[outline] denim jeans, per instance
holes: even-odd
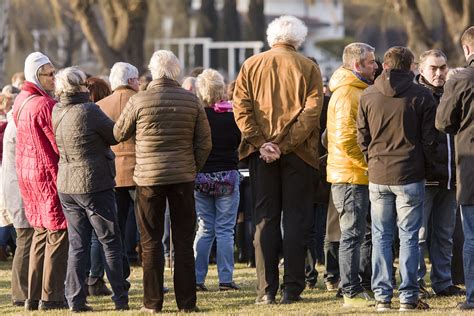
[[[361,253],[361,246],[365,236],[367,223],[366,219],[369,207],[369,199],[368,186],[364,185],[350,184],[332,184],[331,189],[334,204],[339,214],[341,234],[339,249],[339,262],[341,281],[341,287],[344,294],[349,297],[353,297],[364,290],[361,285],[361,281],[359,276]]]
[[[239,181],[237,181],[234,188],[234,191],[230,194],[217,197],[211,196],[195,191],[196,211],[198,223],[198,229],[194,243],[194,248],[196,276],[196,283],[200,284],[204,283],[208,272],[209,256],[215,238],[217,242],[217,247],[216,258],[219,283],[230,283],[233,281],[234,259],[234,232],[240,196],[239,193]]]
[[[65,294],[70,307],[78,307],[86,304],[85,285],[85,271],[89,253],[92,229],[97,235],[98,239],[102,245],[105,256],[105,267],[108,279],[114,292],[112,298],[117,306],[122,306],[128,303],[128,285],[123,275],[123,258],[121,237],[117,219],[115,199],[113,189],[100,192],[85,194],[58,194],[68,223],[69,245]]]
[[[419,260],[418,236],[423,216],[424,181],[403,185],[381,185],[370,183],[369,187],[370,195],[373,244],[372,263],[373,272],[372,279],[372,287],[377,301],[390,302],[393,296],[392,275],[393,252],[392,247],[394,236],[395,225],[397,225],[400,239],[400,247],[399,258],[401,281],[399,288],[400,303],[414,303],[418,301],[419,287],[417,281],[417,275]]]
[[[424,254],[427,246],[426,242],[428,235],[428,230],[430,233],[429,257],[432,265],[430,274],[431,286],[434,292],[438,293],[442,291],[453,284],[451,274],[451,267],[453,244],[453,235],[456,222],[456,201],[455,190],[451,190],[438,186],[427,186],[425,189],[425,195],[423,209],[423,218],[422,227],[420,228],[419,237],[420,261],[418,275],[418,282],[424,286],[424,278],[426,274],[426,268],[424,258]]]
[[[466,289],[466,301],[474,305],[474,205],[460,205],[462,220],[464,234],[463,259],[464,270],[464,274]]]

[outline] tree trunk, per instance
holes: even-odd
[[[110,69],[113,64],[118,61],[124,61],[135,65],[141,72],[144,68],[144,48],[145,28],[148,11],[148,5],[147,0],[103,0],[99,2],[106,30],[105,35],[99,24],[95,14],[96,10],[91,0],[71,0],[70,4],[76,18],[79,22],[82,30],[91,48],[101,64],[105,68]]]
[[[445,47],[444,52],[448,54],[448,59],[451,64],[464,64],[464,57],[460,43],[460,39],[462,34],[465,29],[472,25],[472,12],[474,8],[474,3],[470,0],[439,0],[439,4],[443,13],[444,18],[446,22],[447,36],[447,40],[450,42],[445,42]]]
[[[392,0],[392,3],[395,9],[398,13],[404,19],[405,23],[404,23],[408,38],[407,46],[412,50],[415,55],[418,55],[425,51],[434,47],[434,43],[432,39],[428,28],[422,17],[415,0]]]
[[[261,41],[266,43],[266,35],[265,37],[266,29],[266,24],[264,12],[264,0],[250,0],[249,5],[246,21],[246,40],[252,40]]]
[[[8,51],[8,33],[9,35],[8,28],[9,8],[10,4],[9,0],[0,1],[0,74],[2,74],[0,77],[0,87],[4,86],[6,82],[5,73],[6,75],[6,58]]]

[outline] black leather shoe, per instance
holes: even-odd
[[[25,306],[25,301],[23,300],[12,300],[12,305],[15,306]]]
[[[437,296],[443,296],[447,297],[452,296],[462,296],[466,295],[466,291],[462,289],[459,287],[452,285],[449,286],[441,291],[436,293]]]
[[[51,310],[66,309],[68,308],[67,304],[63,301],[42,301],[42,299],[39,303],[38,308],[39,310],[44,311]]]
[[[196,286],[196,291],[208,291],[208,289],[203,282],[202,284],[198,283],[197,283]]]
[[[125,311],[130,310],[130,308],[128,304],[125,304],[121,305],[116,305],[115,308],[116,311]]]
[[[302,300],[301,296],[300,295],[296,295],[286,292],[288,291],[283,291],[282,294],[280,302],[280,304],[292,304]]]
[[[34,300],[29,299],[25,300],[25,310],[30,311],[38,310],[39,302],[39,300]]]
[[[267,294],[261,297],[257,297],[257,298],[255,302],[256,305],[265,305],[276,304],[275,296],[274,296],[270,294]]]
[[[230,282],[232,283],[219,283],[219,290],[222,291],[236,290],[240,290],[241,288],[234,282]]]
[[[92,307],[86,304],[78,306],[74,306],[70,307],[70,311],[75,313],[86,312],[92,311],[93,309]]]

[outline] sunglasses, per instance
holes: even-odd
[[[54,77],[56,73],[56,71],[53,71],[49,73],[39,74],[39,76],[41,76]]]

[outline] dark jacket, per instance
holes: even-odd
[[[474,56],[471,56],[468,61],[469,65],[466,69],[458,73],[454,74],[452,78],[446,82],[444,92],[437,110],[436,119],[436,128],[443,132],[455,135],[456,157],[455,155],[456,165],[457,201],[459,205],[465,205],[474,204],[474,148],[473,144],[474,124]]]
[[[235,122],[234,116],[232,112],[219,113],[208,107],[205,109],[211,130],[212,142],[212,149],[204,166],[199,172],[207,173],[231,170],[237,170],[239,161],[238,150],[241,138],[241,134]]]
[[[434,160],[433,171],[427,182],[427,185],[433,185],[440,186],[447,189],[454,189],[455,181],[455,154],[454,137],[452,135],[437,131],[436,144],[437,142],[436,153]],[[436,103],[437,108],[444,90],[443,87],[436,87],[427,82],[420,74],[415,78],[419,84],[427,88],[431,91]]]
[[[190,182],[194,181],[197,173],[203,166],[208,156],[212,146],[209,124],[204,109],[195,95],[184,89],[174,80],[162,78],[151,82],[146,90],[138,93],[131,97],[115,125],[114,132],[116,140],[120,142],[128,139],[135,135],[136,147],[136,164],[133,179],[138,186],[151,186]]]
[[[435,102],[429,90],[413,82],[414,77],[413,73],[394,70],[384,70],[380,76],[376,79],[374,85],[366,89],[361,97],[358,116],[358,142],[362,151],[368,160],[369,181],[376,184],[387,185],[403,185],[421,181],[431,173],[435,147],[436,130],[434,128],[434,119],[436,108]]]
[[[78,93],[71,96],[61,97],[60,102],[53,109],[52,116],[53,128],[60,156],[57,183],[58,192],[69,194],[82,194],[98,192],[114,188],[115,184],[115,169],[114,160],[115,156],[110,147],[117,143],[113,136],[113,130],[114,122],[95,104],[89,102],[89,93]]]

